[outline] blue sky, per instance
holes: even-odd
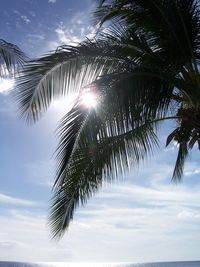
[[[0,140],[1,155],[0,192],[0,260],[27,261],[121,261],[135,262],[148,261],[181,260],[199,260],[200,233],[199,229],[200,219],[200,176],[199,154],[196,148],[192,154],[186,165],[184,178],[182,183],[178,185],[172,184],[170,181],[177,150],[175,143],[165,150],[164,143],[167,133],[173,130],[174,125],[170,124],[160,131],[161,147],[152,158],[138,168],[134,168],[122,178],[121,182],[111,185],[107,184],[85,207],[78,210],[74,220],[64,238],[58,243],[51,240],[49,230],[47,226],[47,217],[51,194],[51,187],[54,175],[54,160],[52,156],[56,146],[55,129],[58,121],[64,113],[66,108],[64,101],[60,100],[54,102],[46,115],[36,124],[29,127],[17,117],[17,107],[13,102],[8,91],[4,89],[0,80],[0,123],[1,127]],[[54,49],[61,44],[78,42],[86,36],[92,36],[95,30],[90,22],[91,12],[94,8],[96,2],[91,0],[74,1],[56,0],[2,0],[0,12],[0,37],[16,44],[31,57],[37,56]]]

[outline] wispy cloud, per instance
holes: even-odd
[[[185,176],[191,176],[195,175],[200,174],[200,170],[199,163],[194,161],[192,162],[188,162],[186,165],[184,173]]]
[[[57,26],[54,30],[57,36],[56,40],[52,41],[49,42],[49,49],[51,50],[56,48],[57,46],[65,44],[69,45],[71,44],[75,45],[87,37],[88,38],[93,38],[97,29],[93,26],[92,26],[89,20],[91,16],[91,11],[94,7],[94,3],[91,2],[91,4],[88,10],[83,11],[79,12],[76,12],[70,20],[64,21],[60,21],[57,25]]]
[[[113,199],[113,201],[119,199],[123,204],[123,201],[127,203],[127,205],[139,206],[143,205],[147,207],[150,206],[159,207],[173,205],[181,205],[185,206],[189,205],[199,207],[200,200],[199,189],[200,191],[200,186],[195,189],[190,190],[183,186],[178,187],[174,185],[160,185],[160,187],[154,188],[134,185],[128,184],[124,185],[120,184],[120,186],[113,186],[114,190],[110,192],[110,190],[102,192],[99,196],[103,199]]]
[[[49,3],[55,4],[57,0],[48,0],[48,4]]]
[[[58,37],[58,41],[63,44],[65,43],[66,44],[76,43],[80,42],[80,39],[75,35],[73,35],[73,31],[72,29],[70,30],[62,24],[60,24],[55,30],[56,34],[57,32]]]
[[[8,241],[0,241],[0,249],[2,250],[6,249],[4,250],[10,250],[15,249],[23,246],[22,245],[21,243],[10,240],[6,240]]]
[[[18,198],[8,195],[0,193],[0,203],[9,204],[19,206],[36,206],[37,204],[36,202],[27,200],[26,199]]]
[[[32,21],[25,15],[21,15],[21,19],[27,24],[28,24]]]
[[[200,220],[200,212],[191,210],[184,210],[180,212],[177,214],[177,216],[179,219],[188,220],[188,219],[193,221],[196,220]]]
[[[84,208],[79,208],[71,225],[63,240],[57,245],[49,241],[49,230],[46,226],[46,216],[43,214],[35,214],[30,211],[9,210],[7,216],[1,216],[0,221],[0,233],[2,244],[2,251],[5,252],[3,260],[12,256],[12,260],[30,260],[49,261],[53,260],[66,261],[134,261],[177,260],[188,260],[198,258],[199,226],[199,208],[200,198],[199,193],[200,185],[194,190],[183,185],[177,186],[168,185],[164,186],[163,181],[160,179],[155,188],[153,184],[149,186],[132,184],[127,181],[111,187],[104,187],[95,198],[91,199]],[[23,248],[26,248],[27,253],[22,255]],[[9,244],[11,239],[15,245]],[[10,245],[12,249],[5,249]],[[15,227],[18,231],[11,230]],[[120,254],[115,252],[120,250]],[[181,241],[182,246],[179,245]]]
[[[11,211],[8,210],[6,215],[0,215],[0,260],[24,261],[58,261],[63,260],[67,261],[71,256],[70,248],[63,241],[58,244],[51,242],[50,237],[49,230],[47,227],[46,217],[42,214],[38,214],[32,213],[28,211],[21,211],[17,210]]]
[[[15,9],[13,9],[12,12],[24,22],[27,24],[31,23],[31,22],[30,18],[26,15],[21,13],[19,10]]]

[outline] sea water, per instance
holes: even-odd
[[[183,261],[185,262],[167,262],[147,263],[127,263],[129,264],[121,263],[112,264],[108,263],[81,263],[32,263],[12,262],[0,262],[0,267],[200,267],[200,261],[187,261],[189,262]]]

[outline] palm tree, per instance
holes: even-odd
[[[179,143],[179,151],[172,179],[176,180],[180,180],[183,174],[183,169],[185,160],[188,155],[188,149],[192,149],[196,142],[200,148],[199,130],[200,128],[200,118],[199,107],[200,95],[199,91],[200,87],[199,62],[200,59],[199,54],[200,45],[199,41],[200,35],[199,26],[200,28],[199,3],[195,0],[188,0],[184,1],[180,0],[152,0],[148,1],[138,0],[134,1],[130,0],[102,0],[95,13],[95,20],[102,26],[105,22],[109,21],[111,27],[117,23],[123,25],[129,25],[136,33],[141,31],[144,37],[150,42],[154,52],[157,50],[159,56],[162,60],[164,64],[161,68],[169,66],[167,72],[172,74],[172,82],[174,94],[170,96],[171,101],[174,105],[172,113],[176,115],[173,119],[177,119],[177,128],[168,136],[166,144],[167,145],[174,140]]]
[[[30,62],[22,72],[18,82],[16,98],[20,106],[21,116],[29,122],[35,122],[49,106],[53,98],[62,95],[78,94],[74,104],[61,121],[58,133],[60,140],[57,149],[57,166],[53,200],[50,215],[50,224],[54,237],[59,238],[63,235],[73,217],[75,209],[86,202],[102,185],[106,181],[114,181],[123,175],[132,165],[137,164],[152,153],[158,145],[158,139],[156,134],[159,124],[165,120],[175,120],[177,126],[167,139],[167,145],[173,140],[180,145],[172,179],[176,181],[180,180],[182,176],[184,163],[189,151],[195,143],[199,144],[200,125],[199,116],[200,92],[199,59],[200,39],[199,10],[196,1],[138,0],[114,1],[102,1],[94,16],[102,24],[107,21],[108,27],[99,31],[94,39],[84,41],[75,46],[66,45],[58,48],[55,52]],[[82,101],[82,96],[89,92],[95,94],[98,105],[92,109],[85,106]]]
[[[6,78],[14,76],[17,72],[20,67],[24,64],[27,59],[27,58],[23,52],[17,46],[2,39],[0,39],[0,78]]]

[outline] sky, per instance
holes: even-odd
[[[161,142],[160,147],[153,156],[138,167],[134,167],[115,184],[107,184],[83,207],[78,209],[74,219],[64,237],[59,243],[52,240],[47,223],[51,194],[51,189],[55,173],[55,164],[53,155],[57,142],[55,135],[55,129],[59,120],[67,109],[65,100],[56,100],[41,120],[34,125],[28,126],[18,118],[17,107],[11,97],[8,86],[0,79],[0,148],[1,152],[0,169],[0,261],[31,261],[104,262],[134,262],[192,260],[200,259],[199,253],[200,241],[200,178],[199,153],[196,147],[186,163],[182,184],[175,184],[170,182],[177,153],[176,143],[165,149],[166,136],[173,130],[175,125],[169,124],[165,127],[161,127],[159,135]],[[36,57],[53,50],[59,45],[76,43],[87,37],[93,36],[95,29],[91,23],[93,10],[96,2],[91,0],[0,0],[0,38],[16,44],[30,57]]]

